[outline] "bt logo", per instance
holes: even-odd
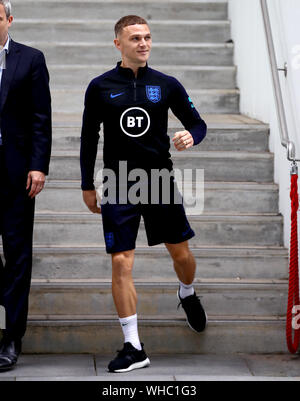
[[[142,122],[144,118],[145,117],[134,117],[128,116],[127,119],[127,127],[130,128],[135,127],[136,125],[136,121],[137,123],[137,125],[140,129],[142,126]]]
[[[133,107],[124,111],[120,119],[120,126],[123,132],[127,135],[131,137],[140,137],[147,133],[149,129],[150,125],[150,117],[146,110],[139,107]]]

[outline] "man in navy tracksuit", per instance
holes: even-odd
[[[94,181],[94,170],[101,122],[104,128],[104,167],[114,172],[118,181],[117,189],[121,188],[120,177],[124,172],[124,165],[128,173],[140,168],[150,176],[153,171],[167,171],[172,172],[173,166],[170,156],[170,140],[168,134],[168,109],[170,108],[186,129],[176,133],[172,139],[176,150],[182,151],[201,142],[206,134],[206,125],[199,115],[182,85],[174,78],[149,68],[147,64],[152,44],[151,35],[148,24],[143,18],[135,16],[127,16],[120,19],[115,26],[115,46],[121,51],[122,59],[114,69],[92,80],[86,92],[81,139],[81,164],[83,197],[86,204],[93,213],[102,213],[106,251],[112,255],[112,292],[124,336],[124,347],[108,367],[110,372],[124,372],[134,369],[148,366],[150,362],[140,342],[138,334],[136,309],[137,297],[132,277],[135,243],[141,216],[143,216],[149,246],[164,243],[172,257],[179,282],[178,297],[186,313],[189,326],[197,332],[203,331],[206,324],[206,314],[193,288],[196,265],[195,260],[188,246],[188,240],[195,235],[188,222],[182,202],[165,202],[160,194],[157,202],[150,203],[151,195],[147,194],[147,202],[134,203],[122,196],[117,190],[116,202],[103,202],[98,207]],[[170,178],[170,193],[174,194],[177,188],[174,180]],[[128,191],[133,185],[128,182]],[[151,185],[145,185],[151,191]]]

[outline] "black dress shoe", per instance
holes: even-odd
[[[3,372],[11,369],[16,365],[18,358],[19,355],[21,351],[21,341],[6,340],[5,338],[1,340],[0,345],[0,372]]]

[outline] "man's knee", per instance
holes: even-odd
[[[194,260],[193,259],[192,253],[188,250],[184,250],[175,255],[175,257],[173,257],[174,262],[178,263],[176,264],[181,264],[183,265],[188,263],[192,261],[190,260]]]
[[[193,256],[188,246],[184,246],[180,244],[177,245],[172,245],[172,249],[169,248],[173,261],[178,264],[185,264],[189,262],[193,259]]]
[[[112,254],[112,261],[113,275],[116,275],[122,277],[122,276],[126,276],[131,273],[133,265],[134,255],[134,251],[123,251],[125,252],[120,252]]]

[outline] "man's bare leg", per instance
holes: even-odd
[[[135,288],[132,277],[132,271],[134,260],[134,250],[128,250],[130,251],[118,252],[112,254],[112,293],[114,301],[118,314],[120,318],[124,318],[136,314],[137,296]]]
[[[134,250],[112,253],[112,291],[115,304],[124,336],[124,348],[119,352],[117,357],[109,363],[108,368],[109,372],[126,372],[131,370],[145,367],[150,365],[150,361],[145,352],[139,339],[136,309],[137,303],[137,296],[132,276],[132,271],[134,260]]]
[[[141,350],[141,345],[138,333],[138,326],[136,309],[137,303],[137,295],[132,276],[132,271],[134,260],[134,250],[130,250],[112,254],[112,292],[114,301],[118,314],[124,337],[124,343],[131,343],[136,349]]]
[[[195,259],[189,248],[188,241],[184,241],[184,242],[176,244],[172,244],[164,243],[169,252],[173,260],[175,270],[179,280],[183,283],[188,285],[192,284],[195,276],[196,266]]]
[[[199,299],[196,295],[193,285],[193,281],[195,276],[196,266],[195,259],[188,246],[188,241],[176,244],[172,244],[166,243],[165,245],[169,252],[173,260],[175,270],[179,280],[179,284],[178,297],[187,317],[187,321],[191,329],[197,332],[201,332],[205,329],[207,317]]]

